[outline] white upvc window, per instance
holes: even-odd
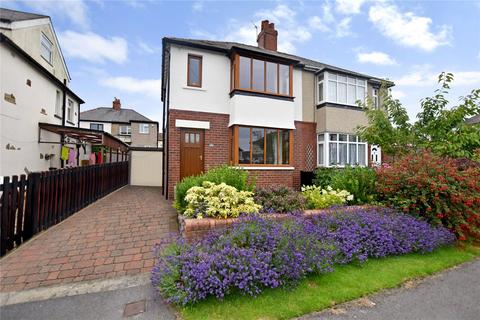
[[[120,125],[119,128],[119,134],[122,135],[131,135],[131,126],[127,125]]]
[[[372,91],[372,96],[373,104],[375,109],[379,109],[379,104],[378,89],[373,88]]]
[[[317,103],[329,102],[347,105],[357,106],[357,102],[359,99],[362,103],[365,98],[367,86],[367,83],[365,79],[358,78],[341,74],[334,73],[329,71],[326,71],[318,75],[317,82]]]
[[[149,124],[141,123],[139,125],[139,133],[144,134],[149,134]]]
[[[67,112],[67,120],[71,122],[73,122],[74,106],[74,104],[72,100],[70,99],[68,99]]]
[[[62,95],[61,91],[57,90],[56,89],[56,93],[55,110],[55,115],[62,117]]]
[[[363,141],[356,135],[337,133],[322,133],[317,135],[317,162],[318,166],[323,166],[327,167],[334,166],[343,167],[347,165],[367,166],[368,160],[367,143]]]
[[[41,33],[41,56],[51,64],[53,59],[53,44],[48,38],[45,34]]]

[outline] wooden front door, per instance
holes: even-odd
[[[204,131],[197,129],[181,129],[180,158],[181,156],[180,167],[180,178],[188,176],[197,175],[203,172],[204,168]]]

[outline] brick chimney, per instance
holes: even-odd
[[[112,104],[114,110],[119,111],[121,108],[121,104],[120,99],[118,99],[115,97]]]
[[[274,23],[269,23],[269,21],[267,20],[263,20],[261,24],[261,31],[258,36],[257,39],[258,47],[274,51],[277,51],[277,42],[278,32],[275,30]]]

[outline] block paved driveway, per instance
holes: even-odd
[[[154,262],[152,250],[154,244],[162,239],[172,238],[178,231],[176,214],[169,201],[165,200],[159,188],[126,186],[76,213],[61,223],[38,235],[0,260],[0,292],[10,292],[60,284],[138,274],[150,271]]]

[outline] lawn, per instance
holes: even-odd
[[[287,319],[327,308],[333,305],[364,296],[383,289],[396,287],[408,279],[423,277],[470,260],[480,256],[480,247],[470,247],[463,249],[452,247],[441,248],[430,254],[411,254],[380,259],[371,259],[365,263],[336,266],[333,273],[311,276],[301,282],[298,286],[288,289],[281,288],[265,290],[261,295],[255,298],[238,294],[230,295],[222,301],[211,298],[191,306],[184,307],[179,310],[184,319]]]

